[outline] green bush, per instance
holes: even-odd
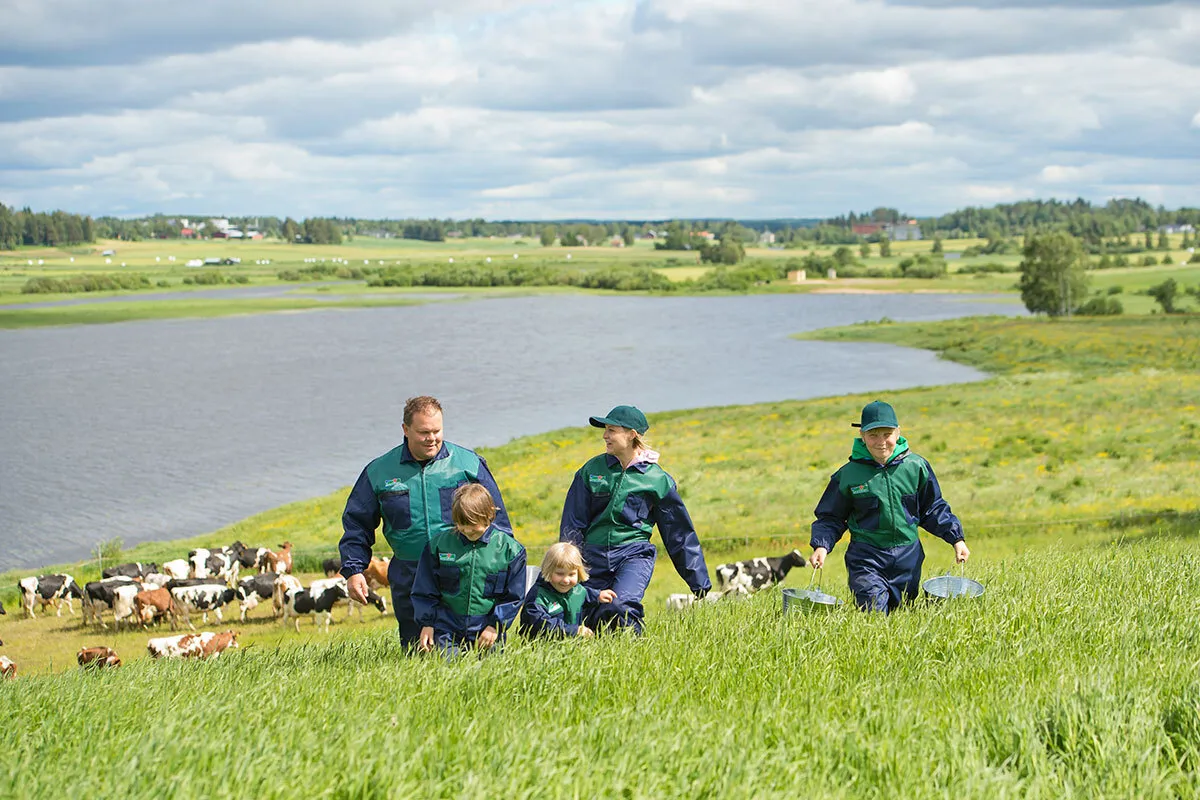
[[[152,287],[150,280],[143,275],[135,273],[127,274],[93,274],[69,276],[64,278],[55,278],[43,276],[28,279],[21,289],[22,294],[69,293],[147,289]]]
[[[945,277],[947,270],[946,261],[941,257],[936,258],[926,254],[916,256],[903,259],[899,262],[899,269],[903,277],[907,278],[930,279]]]
[[[974,274],[997,273],[1013,272],[1017,271],[1016,267],[1010,266],[995,262],[988,262],[981,264],[964,265],[956,271],[961,274]]]
[[[1076,314],[1082,316],[1098,316],[1119,315],[1123,313],[1123,306],[1121,302],[1113,297],[1093,297],[1076,309]]]

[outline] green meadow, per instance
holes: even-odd
[[[291,245],[279,241],[157,240],[134,242],[109,241],[68,248],[30,248],[0,253],[0,306],[16,306],[0,309],[0,329],[73,324],[96,324],[137,320],[394,305],[430,302],[449,292],[465,299],[498,295],[586,290],[546,286],[478,288],[370,287],[362,277],[340,279],[328,274],[322,278],[335,284],[315,286],[313,281],[281,280],[280,273],[294,274],[321,264],[346,271],[406,266],[429,268],[518,264],[524,267],[549,267],[577,274],[620,268],[652,270],[681,285],[680,291],[697,291],[681,282],[700,279],[714,268],[699,263],[696,252],[654,250],[652,242],[640,241],[629,247],[543,247],[535,239],[485,238],[433,242],[359,237],[339,245]],[[1000,292],[1016,298],[1019,254],[961,256],[967,248],[984,244],[984,239],[946,240],[947,265],[948,275],[938,279],[854,278],[809,274],[799,283],[782,279],[757,283],[748,290],[758,292]],[[1200,287],[1200,265],[1185,263],[1191,255],[1177,247],[1183,240],[1175,236],[1170,251],[1153,253],[1154,257],[1170,256],[1171,264],[1098,270],[1091,272],[1094,294],[1116,293],[1128,313],[1145,314],[1158,306],[1144,291],[1172,277],[1181,285],[1180,307],[1194,309],[1196,303],[1181,290]],[[145,278],[141,288],[83,292],[21,293],[30,279],[84,280]],[[930,253],[931,241],[893,242],[891,256],[881,257],[875,244],[864,259],[856,246],[849,249],[866,269],[894,269],[903,258]],[[793,249],[747,248],[747,264],[782,264],[799,270],[806,255],[830,256],[834,246]],[[164,297],[208,288],[279,287],[288,290],[279,296],[246,298]],[[240,264],[195,268],[185,266],[189,260],[240,258]],[[38,308],[20,306],[65,300],[86,301],[101,298],[107,302]],[[223,281],[217,286],[195,282],[204,275]],[[986,266],[1005,271],[974,271]]]
[[[947,499],[962,519],[973,555],[966,572],[988,588],[980,600],[919,603],[886,618],[843,607],[825,615],[783,614],[779,590],[669,614],[663,599],[684,586],[662,558],[647,597],[647,636],[533,644],[514,634],[501,656],[452,662],[401,654],[392,623],[372,609],[347,621],[342,611],[328,636],[306,619],[299,634],[279,626],[262,606],[240,625],[242,649],[209,663],[160,663],[145,658],[146,633],[83,630],[77,615],[20,620],[13,590],[19,572],[0,576],[8,615],[0,619],[0,636],[21,674],[1,687],[0,796],[37,797],[62,789],[105,795],[258,796],[363,797],[487,795],[521,797],[1200,797],[1200,655],[1200,417],[1200,317],[1157,315],[1096,320],[978,319],[933,323],[859,325],[810,335],[845,341],[883,341],[931,349],[994,374],[980,383],[889,392],[911,445],[933,463]],[[651,440],[680,486],[713,567],[722,561],[806,548],[812,509],[831,472],[846,458],[858,409],[875,394],[654,414]],[[595,429],[572,427],[485,450],[532,564],[555,538],[561,502],[573,470],[602,446]],[[335,549],[346,490],[265,513],[191,541],[140,545],[123,553],[130,560],[177,558],[197,544],[294,542],[306,581]],[[73,652],[85,644],[115,646],[127,663],[118,671],[90,675],[72,666]],[[847,602],[842,542],[830,560],[822,586]],[[950,569],[951,548],[925,536],[927,578]],[[96,564],[61,565],[82,581],[96,576]],[[784,585],[804,587],[812,573],[798,568]]]

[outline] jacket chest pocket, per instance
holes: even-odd
[[[461,581],[461,568],[455,563],[440,562],[437,569],[437,579],[439,590],[443,596],[454,595],[459,593]]]
[[[631,526],[649,532],[653,526],[648,522],[651,511],[651,502],[645,497],[635,492],[627,496],[620,512],[620,518]]]
[[[442,521],[448,525],[452,523],[452,517],[453,497],[456,490],[470,481],[463,480],[451,486],[441,487],[438,490]]]
[[[880,521],[880,499],[872,495],[854,496],[852,500],[854,517],[859,527],[868,530],[878,530]]]
[[[601,494],[594,494],[590,495],[588,512],[589,519],[593,520],[603,514],[609,503],[612,497],[611,493],[605,493]]]
[[[411,500],[408,491],[399,492],[391,491],[381,493],[379,498],[382,515],[392,530],[405,530],[412,526]]]
[[[496,573],[487,575],[484,582],[484,596],[493,598],[504,596],[507,592],[507,573]]]

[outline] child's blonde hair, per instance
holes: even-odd
[[[581,552],[577,546],[568,542],[560,542],[551,546],[544,555],[541,566],[541,575],[546,578],[555,571],[575,569],[580,583],[586,582],[589,577]]]
[[[455,490],[452,500],[452,521],[456,528],[462,529],[468,527],[486,526],[491,524],[496,515],[496,508],[492,497],[486,488],[479,484],[473,483],[467,483]]]

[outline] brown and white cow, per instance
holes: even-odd
[[[135,614],[137,619],[144,628],[152,622],[156,622],[163,617],[169,617],[174,630],[176,610],[173,598],[169,589],[165,587],[150,589],[144,589],[136,594],[134,598]]]
[[[369,588],[374,589],[389,587],[388,571],[390,564],[390,558],[373,557],[363,572],[368,584]]]
[[[286,604],[286,596],[289,590],[302,590],[303,587],[300,581],[292,575],[282,574],[276,577],[274,583],[273,601],[274,615],[276,617],[280,616],[283,612]]]
[[[16,664],[6,656],[0,655],[0,678],[4,678],[11,679],[15,678],[17,670]]]
[[[121,667],[121,660],[114,649],[104,646],[86,647],[77,652],[77,661],[81,667],[99,668],[108,667]]]
[[[70,574],[51,574],[53,575],[32,576],[21,579],[18,584],[22,599],[23,611],[27,617],[34,617],[34,604],[38,602],[43,610],[48,605],[53,605],[56,609],[56,616],[61,616],[61,602],[65,599],[70,613],[74,614],[72,598],[83,599],[83,592]]]
[[[292,569],[292,544],[289,540],[278,545],[281,550],[269,552],[266,557],[267,571],[273,572],[277,574],[291,573]]]
[[[238,648],[237,632],[231,630],[220,633],[208,632],[193,633],[150,639],[146,648],[152,658],[196,658],[203,659],[217,657],[228,648]]]

